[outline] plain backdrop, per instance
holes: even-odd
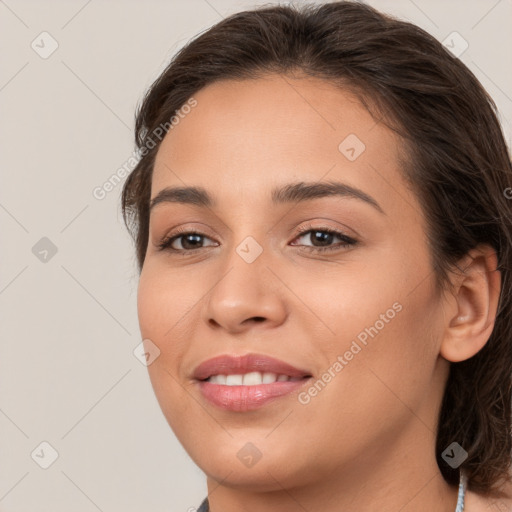
[[[0,512],[88,512],[193,511],[206,495],[205,476],[191,461],[170,430],[154,396],[145,365],[134,354],[141,341],[136,312],[137,273],[132,243],[122,223],[119,200],[121,183],[99,200],[92,193],[132,157],[134,110],[144,92],[172,57],[189,39],[234,12],[269,2],[222,0],[143,1],[57,0],[36,1],[0,0],[1,66],[0,70],[1,146],[0,228],[2,246],[0,272],[1,341],[0,360]],[[512,119],[511,0],[399,0],[368,3],[417,24],[442,41],[457,31],[458,48],[469,45],[459,57],[477,76],[496,101],[509,145]]]

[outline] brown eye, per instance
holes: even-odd
[[[341,232],[327,228],[314,228],[308,227],[299,231],[302,234],[294,240],[298,240],[304,238],[312,242],[312,245],[305,245],[306,249],[310,251],[332,251],[337,250],[351,246],[356,245],[357,241]],[[336,238],[342,241],[335,245],[331,245]],[[295,245],[303,245],[301,244],[292,244]]]
[[[160,250],[165,250],[179,252],[188,252],[203,248],[202,243],[205,240],[211,240],[205,235],[195,232],[185,232],[177,235],[175,234],[165,238],[158,246]]]

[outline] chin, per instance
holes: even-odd
[[[259,459],[255,447],[245,441],[231,440],[224,445],[217,445],[215,450],[202,450],[195,444],[195,450],[187,451],[198,467],[210,478],[224,486],[259,492],[269,492],[303,485],[311,481],[312,473],[311,468],[305,464],[301,466],[301,459],[296,457],[297,453],[295,445],[290,449],[290,453],[283,449],[278,452],[268,446],[264,446],[264,439],[259,443],[260,449]],[[320,474],[316,470],[314,474]]]

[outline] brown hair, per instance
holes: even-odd
[[[143,267],[148,242],[150,193],[153,165],[159,142],[149,151],[148,141],[155,129],[168,121],[192,95],[207,85],[222,79],[250,79],[269,73],[291,74],[296,71],[332,82],[356,93],[372,113],[401,135],[406,151],[402,172],[417,194],[428,224],[428,236],[437,284],[448,288],[448,274],[468,251],[481,243],[490,244],[496,251],[503,284],[494,330],[486,344],[473,358],[451,365],[438,422],[436,454],[438,465],[447,483],[458,484],[459,470],[450,467],[440,455],[455,440],[469,453],[461,468],[467,473],[469,489],[485,494],[498,491],[498,481],[509,482],[512,446],[511,411],[512,387],[512,299],[511,295],[512,229],[511,203],[505,192],[512,183],[512,167],[493,101],[469,69],[453,56],[433,37],[415,25],[384,15],[364,4],[344,1],[318,5],[263,7],[231,15],[197,37],[180,50],[146,94],[136,116],[136,143],[143,156],[125,183],[122,196],[123,217],[135,241],[139,270]]]

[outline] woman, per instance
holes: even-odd
[[[136,140],[142,159],[125,184],[122,201],[124,217],[135,239],[140,274],[138,305],[140,327],[148,352],[160,354],[148,367],[152,385],[167,421],[193,460],[207,474],[208,494],[199,511],[442,511],[510,510],[512,320],[511,283],[512,243],[511,164],[492,100],[469,70],[432,37],[414,25],[385,16],[364,3],[336,2],[324,5],[275,6],[234,14],[199,36],[179,52],[147,93],[136,118]]]

